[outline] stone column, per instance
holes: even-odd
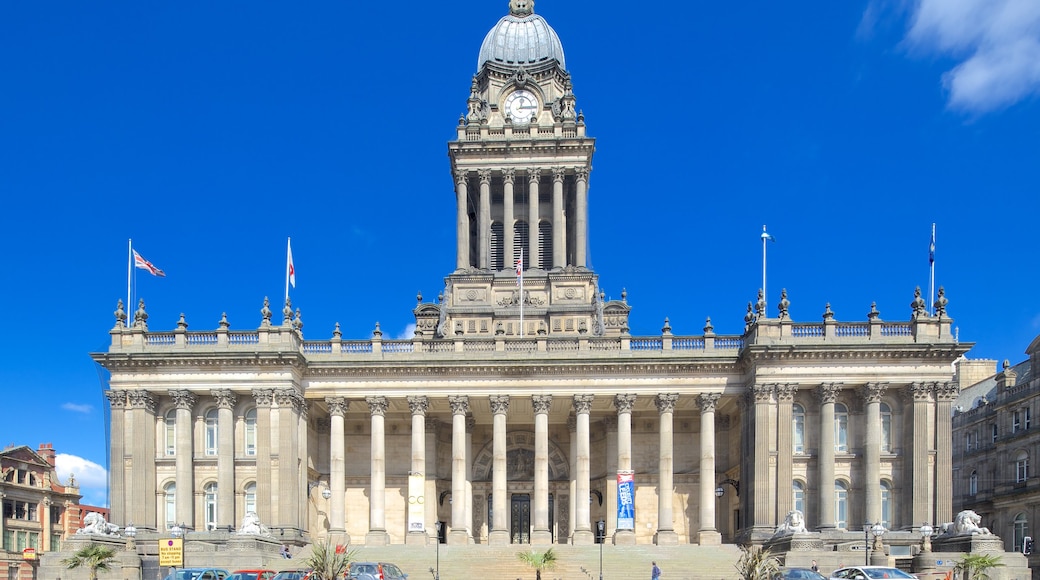
[[[933,387],[928,384],[919,382],[908,385],[905,394],[912,406],[912,443],[910,462],[910,493],[903,496],[905,501],[911,506],[911,525],[918,526],[925,522],[944,521],[933,519],[933,482],[930,471],[929,458],[934,440],[929,425],[929,411],[932,405]]]
[[[514,232],[514,193],[515,169],[511,168],[503,169],[504,194],[503,199],[503,269],[508,271],[511,267],[515,267]]]
[[[177,523],[194,526],[194,503],[193,443],[192,430],[192,410],[198,398],[188,390],[171,390],[169,394],[176,406],[176,429],[175,456],[176,490],[175,494]]]
[[[124,424],[130,455],[130,465],[121,462],[126,470],[124,477],[134,483],[125,492],[130,501],[123,524],[134,522],[139,529],[157,529],[155,505],[154,501],[156,489],[156,414],[157,402],[154,396],[146,391],[132,390],[127,393],[127,400],[129,408],[129,421]]]
[[[568,503],[568,516],[569,528],[566,532],[566,543],[573,543],[573,537],[576,525],[577,519],[576,511],[577,507],[577,479],[578,469],[577,418],[573,415],[568,415],[567,422],[569,447],[568,451],[569,457],[569,463],[568,468],[569,476],[568,487],[569,497],[573,500]]]
[[[370,519],[369,530],[366,536],[366,545],[371,546],[389,544],[389,536],[386,530],[385,502],[386,498],[385,482],[386,470],[385,435],[385,414],[388,407],[388,399],[383,396],[370,396],[365,398],[371,414],[371,461],[370,500]]]
[[[423,395],[407,397],[412,419],[411,430],[411,474],[423,474],[423,494],[422,499],[424,507],[427,500],[435,502],[436,496],[427,496],[425,492],[426,466],[426,433],[425,418],[429,408],[429,399]],[[411,526],[410,514],[405,514],[408,521],[408,531],[406,539],[406,544],[415,544],[426,545],[428,538],[425,528],[425,515],[423,520],[424,529],[412,531]],[[409,505],[405,508],[410,510],[411,500],[411,490],[409,490]]]
[[[834,466],[835,452],[835,416],[834,405],[840,385],[835,383],[824,383],[817,389],[817,395],[821,404],[820,415],[820,446],[818,459],[819,473],[819,530],[836,528],[835,517],[835,470]]]
[[[348,543],[345,526],[345,415],[349,408],[349,402],[343,397],[327,397],[326,401],[330,416],[330,443],[329,447],[330,465],[330,478],[329,487],[331,495],[330,500],[329,528],[330,541],[339,545]]]
[[[552,534],[549,528],[548,509],[549,484],[548,479],[548,414],[551,407],[552,395],[533,395],[532,401],[535,417],[535,473],[533,507],[533,531],[531,541],[532,545],[550,545],[552,541]]]
[[[540,264],[539,229],[540,206],[539,199],[539,184],[541,169],[532,167],[528,171],[529,188],[528,189],[528,229],[529,249],[530,255],[527,259],[530,268],[536,268],[549,269],[548,265]]]
[[[935,486],[935,506],[934,521],[945,522],[953,520],[952,505],[952,485],[943,479],[952,472],[952,404],[958,399],[959,391],[957,384],[946,382],[941,382],[934,385],[936,403],[935,418],[935,465],[934,470]]]
[[[590,414],[592,404],[594,399],[594,395],[573,395],[573,406],[577,422],[577,466],[576,489],[574,502],[576,506],[576,516],[574,538],[573,543],[577,545],[593,545],[595,538],[591,525],[590,510]]]
[[[110,494],[110,516],[113,522],[124,525],[128,522],[129,508],[126,491],[125,455],[125,411],[127,404],[127,391],[108,389],[103,392],[110,405],[110,425],[109,450],[111,467],[109,476]],[[0,514],[0,533],[2,533],[4,518]]]
[[[425,441],[426,448],[425,459],[425,471],[426,523],[426,533],[434,542],[438,542],[436,524],[439,520],[438,513],[438,471],[437,467],[438,447],[438,433],[439,423],[435,420],[429,420],[424,422],[426,434]]]
[[[659,413],[660,426],[659,431],[659,460],[658,513],[657,532],[654,537],[654,543],[658,545],[678,545],[678,537],[673,526],[673,496],[674,492],[673,475],[673,420],[674,406],[678,399],[678,394],[668,393],[661,393],[656,396],[655,404]]]
[[[490,269],[490,236],[491,230],[490,193],[491,169],[478,169],[479,183],[479,203],[478,226],[478,235],[479,243],[478,254],[479,258],[478,267],[484,269]]]
[[[614,405],[617,410],[617,429],[618,433],[617,466],[617,472],[627,472],[632,471],[632,409],[637,398],[636,394],[619,394],[614,397]],[[635,545],[635,534],[634,529],[619,529],[614,533],[614,545]],[[615,479],[615,489],[617,484]]]
[[[880,404],[882,395],[887,387],[886,383],[867,383],[863,389],[862,394],[866,408],[866,435],[864,459],[865,516],[867,522],[875,523],[882,521],[881,491],[881,460],[880,456],[881,430]]]
[[[698,543],[702,545],[721,545],[721,534],[717,531],[715,506],[716,502],[715,492],[716,468],[715,441],[715,409],[721,397],[720,393],[701,393],[697,399],[701,415],[700,428],[700,479],[699,483],[700,521],[700,530],[698,534]]]
[[[473,466],[472,459],[475,455],[473,444],[473,434],[475,430],[475,418],[471,415],[466,415],[466,437],[465,441],[466,457],[465,484],[465,508],[466,512],[465,516],[468,528],[468,535],[467,539],[468,543],[475,543],[475,538],[480,534],[475,523],[473,513],[473,490],[472,486],[473,476]]]
[[[774,384],[752,385],[751,394],[753,401],[753,433],[753,483],[749,494],[753,503],[752,514],[752,525],[758,530],[774,530],[776,525],[775,504],[771,501],[775,488],[775,480],[770,477],[771,467],[770,463],[775,433],[775,425],[771,425],[771,407],[773,403]]]
[[[507,454],[507,416],[509,405],[509,395],[491,395],[490,402],[493,418],[493,439],[492,492],[493,514],[490,524],[489,545],[506,545],[511,544],[508,523]]]
[[[269,499],[273,496],[272,475],[272,444],[271,440],[272,412],[271,408],[274,393],[273,389],[255,389],[251,392],[257,404],[256,437],[256,458],[255,462],[256,470],[257,501],[256,506],[258,516],[261,522],[270,522],[274,516],[273,504]]]
[[[296,477],[297,485],[296,494],[298,507],[294,525],[301,530],[309,529],[309,488],[310,472],[308,463],[309,453],[309,421],[310,405],[302,395],[299,400],[299,411],[296,422],[297,438],[296,452],[294,458],[297,473]]]
[[[50,497],[44,497],[40,504],[42,508],[41,521],[42,530],[41,532],[40,545],[43,552],[48,552],[52,551],[51,540],[53,525],[51,522],[51,511],[52,501]],[[0,530],[0,538],[2,538],[2,530]]]
[[[451,512],[452,516],[451,529],[448,539],[449,544],[468,544],[469,539],[468,526],[466,520],[466,504],[465,500],[466,484],[465,478],[467,461],[466,444],[466,415],[469,410],[468,396],[449,396],[448,400],[452,411],[452,479]]]
[[[553,225],[552,229],[553,241],[553,268],[561,268],[566,266],[566,228],[564,208],[564,191],[565,169],[561,167],[554,167],[552,171],[553,175]]]
[[[781,523],[788,513],[794,509],[793,486],[793,400],[798,386],[794,384],[776,384],[777,413],[777,477],[776,518]]]
[[[236,403],[236,396],[228,389],[218,389],[211,392],[218,405],[218,427],[217,484],[218,488],[217,521],[217,526],[235,526],[235,493],[234,448],[234,415],[233,410]]]
[[[588,217],[587,202],[587,196],[589,173],[589,167],[581,167],[576,170],[576,185],[575,224],[576,230],[575,241],[576,245],[575,250],[575,266],[582,267],[586,267],[586,253],[588,245],[587,238],[587,221]]]
[[[455,174],[457,201],[457,247],[456,270],[467,269],[470,265],[469,249],[470,245],[469,240],[468,192],[467,179],[467,172],[463,170],[457,170]]]
[[[300,409],[303,403],[303,397],[294,387],[275,390],[275,402],[278,407],[277,411],[278,421],[277,429],[278,445],[277,479],[278,483],[276,496],[277,524],[284,527],[303,528],[299,521],[299,472],[297,463],[299,450],[298,431],[298,420]]]
[[[613,538],[617,530],[617,511],[618,499],[616,474],[618,470],[618,427],[616,417],[610,417],[601,422],[605,435],[605,457],[606,461],[605,480],[605,501],[606,505],[605,516],[604,543],[607,538]]]

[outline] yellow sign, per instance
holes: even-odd
[[[35,548],[27,548],[23,550],[23,560],[28,561],[33,561],[37,560],[37,554]]]
[[[158,540],[159,562],[159,567],[183,567],[183,538],[168,538]]]

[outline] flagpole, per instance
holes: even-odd
[[[933,315],[932,310],[935,301],[934,286],[934,282],[935,278],[934,273],[935,270],[934,265],[934,256],[935,234],[936,227],[933,221],[932,228],[930,251],[930,272],[929,295],[929,301],[928,308],[929,316]]]
[[[131,301],[132,297],[131,290],[131,286],[132,274],[134,266],[132,246],[132,239],[128,239],[128,264],[127,287],[127,301],[126,310],[128,313],[131,309]]]
[[[519,334],[520,338],[523,338],[523,307],[524,303],[523,292],[523,249],[521,246],[520,266],[518,271],[520,291],[519,295],[520,309],[520,330]]]
[[[762,242],[762,279],[763,301],[763,310],[760,316],[768,317],[766,307],[767,302],[766,279],[767,268],[766,267],[767,262],[766,259],[767,255],[766,244],[768,237],[765,223],[763,226],[763,232],[761,236]]]
[[[285,274],[285,300],[287,303],[289,296],[290,267],[291,261],[291,237],[287,237],[287,260]]]

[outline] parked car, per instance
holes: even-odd
[[[825,576],[808,568],[790,567],[792,568],[783,568],[773,575],[772,580],[827,580]]]
[[[897,568],[878,566],[853,566],[839,569],[830,574],[830,580],[871,580],[884,579],[907,580],[918,580],[916,576],[907,573]]]
[[[225,569],[215,568],[195,567],[197,568],[186,568],[176,569],[166,576],[164,580],[227,580],[231,573]]]
[[[271,580],[308,580],[311,570],[309,569],[290,569],[288,570],[279,571]]]
[[[248,570],[237,570],[231,573],[229,580],[272,580],[277,573],[273,570],[257,569],[252,569]]]
[[[347,580],[406,580],[408,575],[402,572],[400,568],[394,564],[385,562],[352,562],[349,568],[347,576]]]

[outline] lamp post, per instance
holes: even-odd
[[[864,536],[864,543],[865,559],[864,564],[869,566],[870,558],[870,533],[872,526],[869,522],[865,522],[863,526]]]
[[[922,535],[922,552],[926,553],[931,552],[931,541],[930,539],[934,532],[934,528],[927,522],[920,527],[920,531]]]
[[[434,580],[439,580],[439,551],[441,532],[443,523],[441,521],[437,521],[435,524],[437,535],[435,542],[436,542],[436,568],[434,576]]]
[[[124,529],[124,534],[127,538],[126,551],[136,551],[136,543],[135,539],[137,531],[135,526],[130,521]]]
[[[871,532],[874,537],[874,542],[872,559],[874,564],[879,565],[885,564],[885,558],[884,547],[881,538],[887,531],[887,530],[882,523],[878,522],[871,527]]]
[[[600,519],[597,523],[597,532],[599,537],[600,549],[599,572],[599,580],[603,580],[603,546],[605,542],[605,521]]]

